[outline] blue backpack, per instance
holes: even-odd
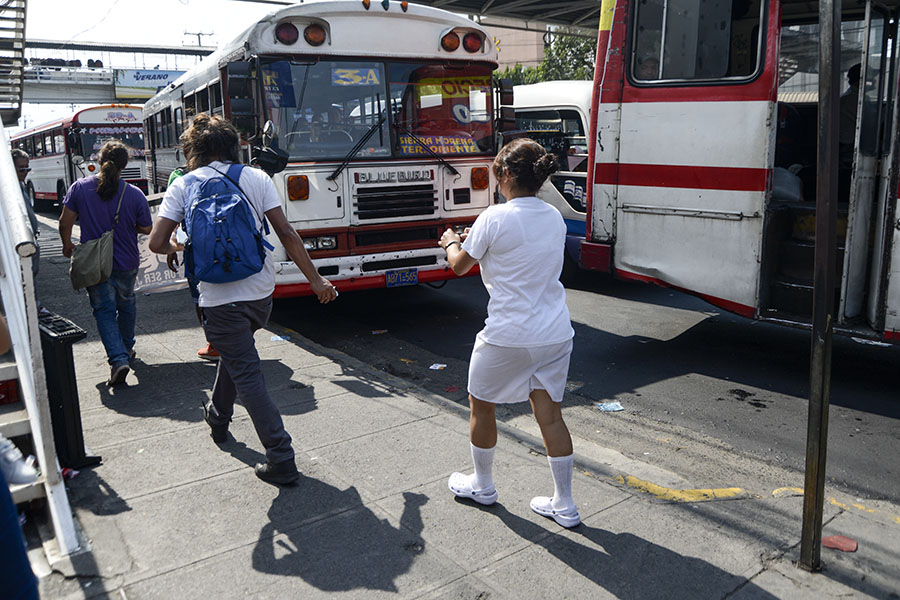
[[[203,180],[191,173],[184,176],[187,201],[183,227],[187,237],[184,254],[185,268],[198,281],[221,284],[241,280],[261,271],[264,265],[266,249],[274,249],[263,237],[270,232],[264,215],[259,219],[263,226],[257,228],[252,205],[237,184],[244,165],[232,164],[226,173]]]

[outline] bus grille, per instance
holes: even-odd
[[[127,167],[121,170],[120,176],[125,180],[133,179],[138,179],[142,178],[141,169],[140,167],[129,168]]]
[[[356,214],[360,220],[366,220],[414,216],[433,215],[437,207],[437,196],[433,185],[428,184],[422,185],[362,187],[357,189],[356,198]]]

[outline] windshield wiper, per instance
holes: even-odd
[[[335,180],[340,173],[344,170],[355,155],[380,127],[385,121],[387,116],[386,111],[382,111],[378,119],[346,155],[341,164],[333,173],[325,179],[331,181]]]
[[[408,135],[420,146],[424,149],[443,166],[449,170],[453,175],[457,175],[461,174],[445,159],[433,150],[422,140],[418,136],[398,122],[396,127]]]

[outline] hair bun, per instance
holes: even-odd
[[[553,154],[547,153],[537,159],[533,166],[534,173],[538,180],[543,181],[551,174],[559,170],[558,162]]]

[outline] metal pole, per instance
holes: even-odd
[[[823,512],[831,365],[831,348],[833,327],[838,175],[837,158],[838,154],[840,59],[840,0],[819,0],[820,30],[819,51],[818,136],[815,262],[814,290],[806,463],[800,567],[810,571],[821,570],[821,535]]]

